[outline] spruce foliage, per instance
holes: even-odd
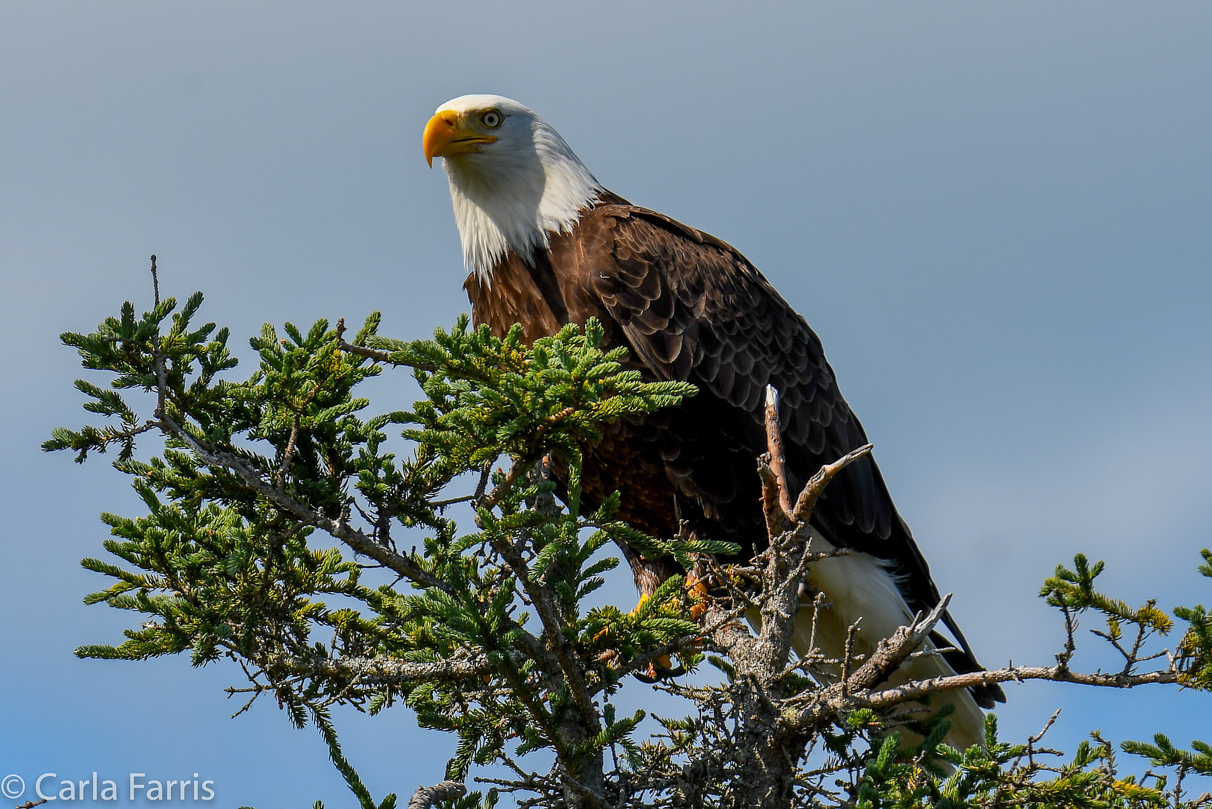
[[[612,420],[636,418],[696,393],[684,382],[647,383],[626,366],[624,349],[603,350],[601,325],[570,326],[528,347],[517,327],[502,340],[462,319],[430,340],[407,342],[380,337],[375,313],[349,341],[342,325],[264,327],[251,341],[258,367],[239,379],[227,329],[195,324],[203,301],[199,292],[180,307],[170,297],[139,316],[130,302],[91,333],[62,335],[88,369],[108,375],[104,383],[76,382],[100,424],[54,431],[44,450],[71,450],[78,461],[112,450],[147,511],[138,517],[103,514],[106,556],[82,560],[109,585],[85,599],[139,614],[121,642],[80,647],[79,657],[137,660],[187,652],[195,665],[231,660],[248,676],[235,690],[252,700],[269,693],[296,726],[315,725],[362,809],[393,809],[396,795],[374,799],[340,746],[331,706],[343,705],[374,713],[406,703],[422,726],[455,735],[458,744],[440,785],[415,794],[415,805],[491,807],[505,790],[520,802],[548,806],[746,806],[729,750],[751,733],[730,648],[706,623],[722,613],[734,628],[747,603],[762,600],[760,581],[740,566],[720,572],[726,594],[703,595],[675,576],[634,611],[585,605],[617,562],[613,543],[622,541],[647,557],[672,556],[687,570],[737,549],[725,544],[646,535],[617,520],[618,495],[588,510],[579,497],[584,450]],[[1152,744],[1128,742],[1121,749],[1148,760],[1158,773],[1121,775],[1113,746],[1096,735],[1060,765],[1032,742],[1002,743],[990,715],[985,746],[959,752],[945,745],[946,715],[895,717],[859,692],[822,706],[811,727],[787,722],[786,754],[796,760],[788,792],[763,805],[892,807],[1043,806],[1206,806],[1180,791],[1183,776],[1212,773],[1212,749],[1198,741],[1186,752],[1159,734]],[[1072,616],[1091,609],[1107,618],[1101,636],[1126,655],[1130,674],[1148,640],[1171,632],[1175,618],[1187,625],[1175,653],[1183,686],[1212,687],[1212,621],[1204,607],[1177,608],[1172,619],[1152,602],[1135,609],[1094,589],[1102,567],[1079,555],[1072,570],[1059,568],[1042,593],[1075,626]],[[656,686],[687,700],[689,715],[681,719],[619,714],[613,701],[620,688],[649,688],[631,676],[672,654],[686,671],[709,659],[724,677],[714,687],[665,682]],[[410,410],[374,411],[358,385],[398,366],[411,369],[422,395]],[[800,708],[826,698],[824,690],[784,660],[777,696]],[[513,772],[469,793],[462,785],[491,763]],[[159,453],[138,452],[144,433],[162,439]],[[906,725],[919,734],[916,745],[901,742]],[[1203,574],[1212,577],[1212,554],[1204,550]],[[698,621],[705,597],[717,605]]]

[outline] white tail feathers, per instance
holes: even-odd
[[[880,640],[889,637],[900,627],[910,623],[913,617],[887,567],[875,557],[860,552],[816,561],[812,564],[809,581],[813,588],[824,594],[825,603],[818,612],[811,600],[803,600],[797,614],[793,648],[802,657],[814,648],[825,658],[840,660],[844,655],[849,626],[858,623],[852,653],[866,656],[874,652]],[[967,689],[958,689],[933,696],[930,708],[955,705],[947,743],[962,750],[974,744],[982,744],[984,737],[984,715]],[[911,681],[951,675],[956,673],[928,640],[918,654],[900,667],[887,681],[888,687]],[[824,665],[811,672],[823,682],[834,682],[840,675],[839,667]],[[819,553],[832,551],[834,547],[814,530],[812,534],[812,550]]]

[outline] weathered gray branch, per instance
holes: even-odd
[[[455,781],[445,781],[435,785],[426,787],[418,787],[407,805],[407,809],[430,809],[437,802],[461,797],[466,794],[467,788],[463,783]]]
[[[863,698],[863,706],[880,708],[935,693],[987,684],[1033,680],[1046,680],[1110,688],[1132,688],[1145,685],[1181,683],[1181,672],[1173,669],[1126,675],[1121,672],[1112,674],[1075,672],[1058,665],[1038,667],[1010,667],[989,671],[973,672],[910,682],[904,685],[875,692]]]
[[[498,667],[486,659],[455,659],[424,663],[404,661],[381,657],[302,658],[283,654],[274,654],[260,662],[261,668],[272,676],[290,676],[352,678],[369,685],[387,685],[426,681],[448,682],[479,678],[495,673]]]

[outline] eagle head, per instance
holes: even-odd
[[[597,201],[603,189],[558,132],[534,112],[516,101],[496,95],[465,95],[442,104],[426,125],[423,137],[424,155],[431,166],[434,157],[443,157],[467,270],[490,284],[492,268],[511,250],[528,262],[535,251],[548,249],[551,234],[573,227],[582,211]]]

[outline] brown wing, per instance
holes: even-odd
[[[756,456],[765,451],[763,409],[765,385],[772,384],[781,392],[781,417],[790,481],[797,490],[817,469],[868,442],[863,428],[842,397],[817,335],[743,255],[722,241],[646,209],[619,204],[598,206],[581,224],[585,265],[598,268],[589,282],[632,350],[655,378],[692,381],[701,391],[674,416],[672,440],[661,444],[668,474],[685,499],[692,501],[721,538],[740,542],[747,553],[755,536],[764,536],[757,496]],[[930,610],[940,599],[925,560],[896,508],[873,458],[854,463],[832,482],[814,511],[812,523],[833,544],[887,559],[911,610]],[[945,621],[963,647],[952,662],[958,671],[980,669],[961,633],[948,614]]]
[[[790,470],[800,484],[824,464],[867,442],[865,433],[839,392],[818,337],[745,258],[723,242],[653,212],[633,207],[613,206],[597,209],[592,215],[605,226],[597,229],[616,273],[598,273],[592,282],[605,308],[622,329],[631,348],[657,378],[689,380],[712,398],[729,405],[721,410],[732,414],[724,428],[753,442],[753,456],[764,450],[762,403],[766,384],[774,384],[782,396],[781,416]],[[841,545],[886,558],[900,557],[889,543],[901,522],[873,461],[854,464],[826,492],[821,509],[840,532]]]

